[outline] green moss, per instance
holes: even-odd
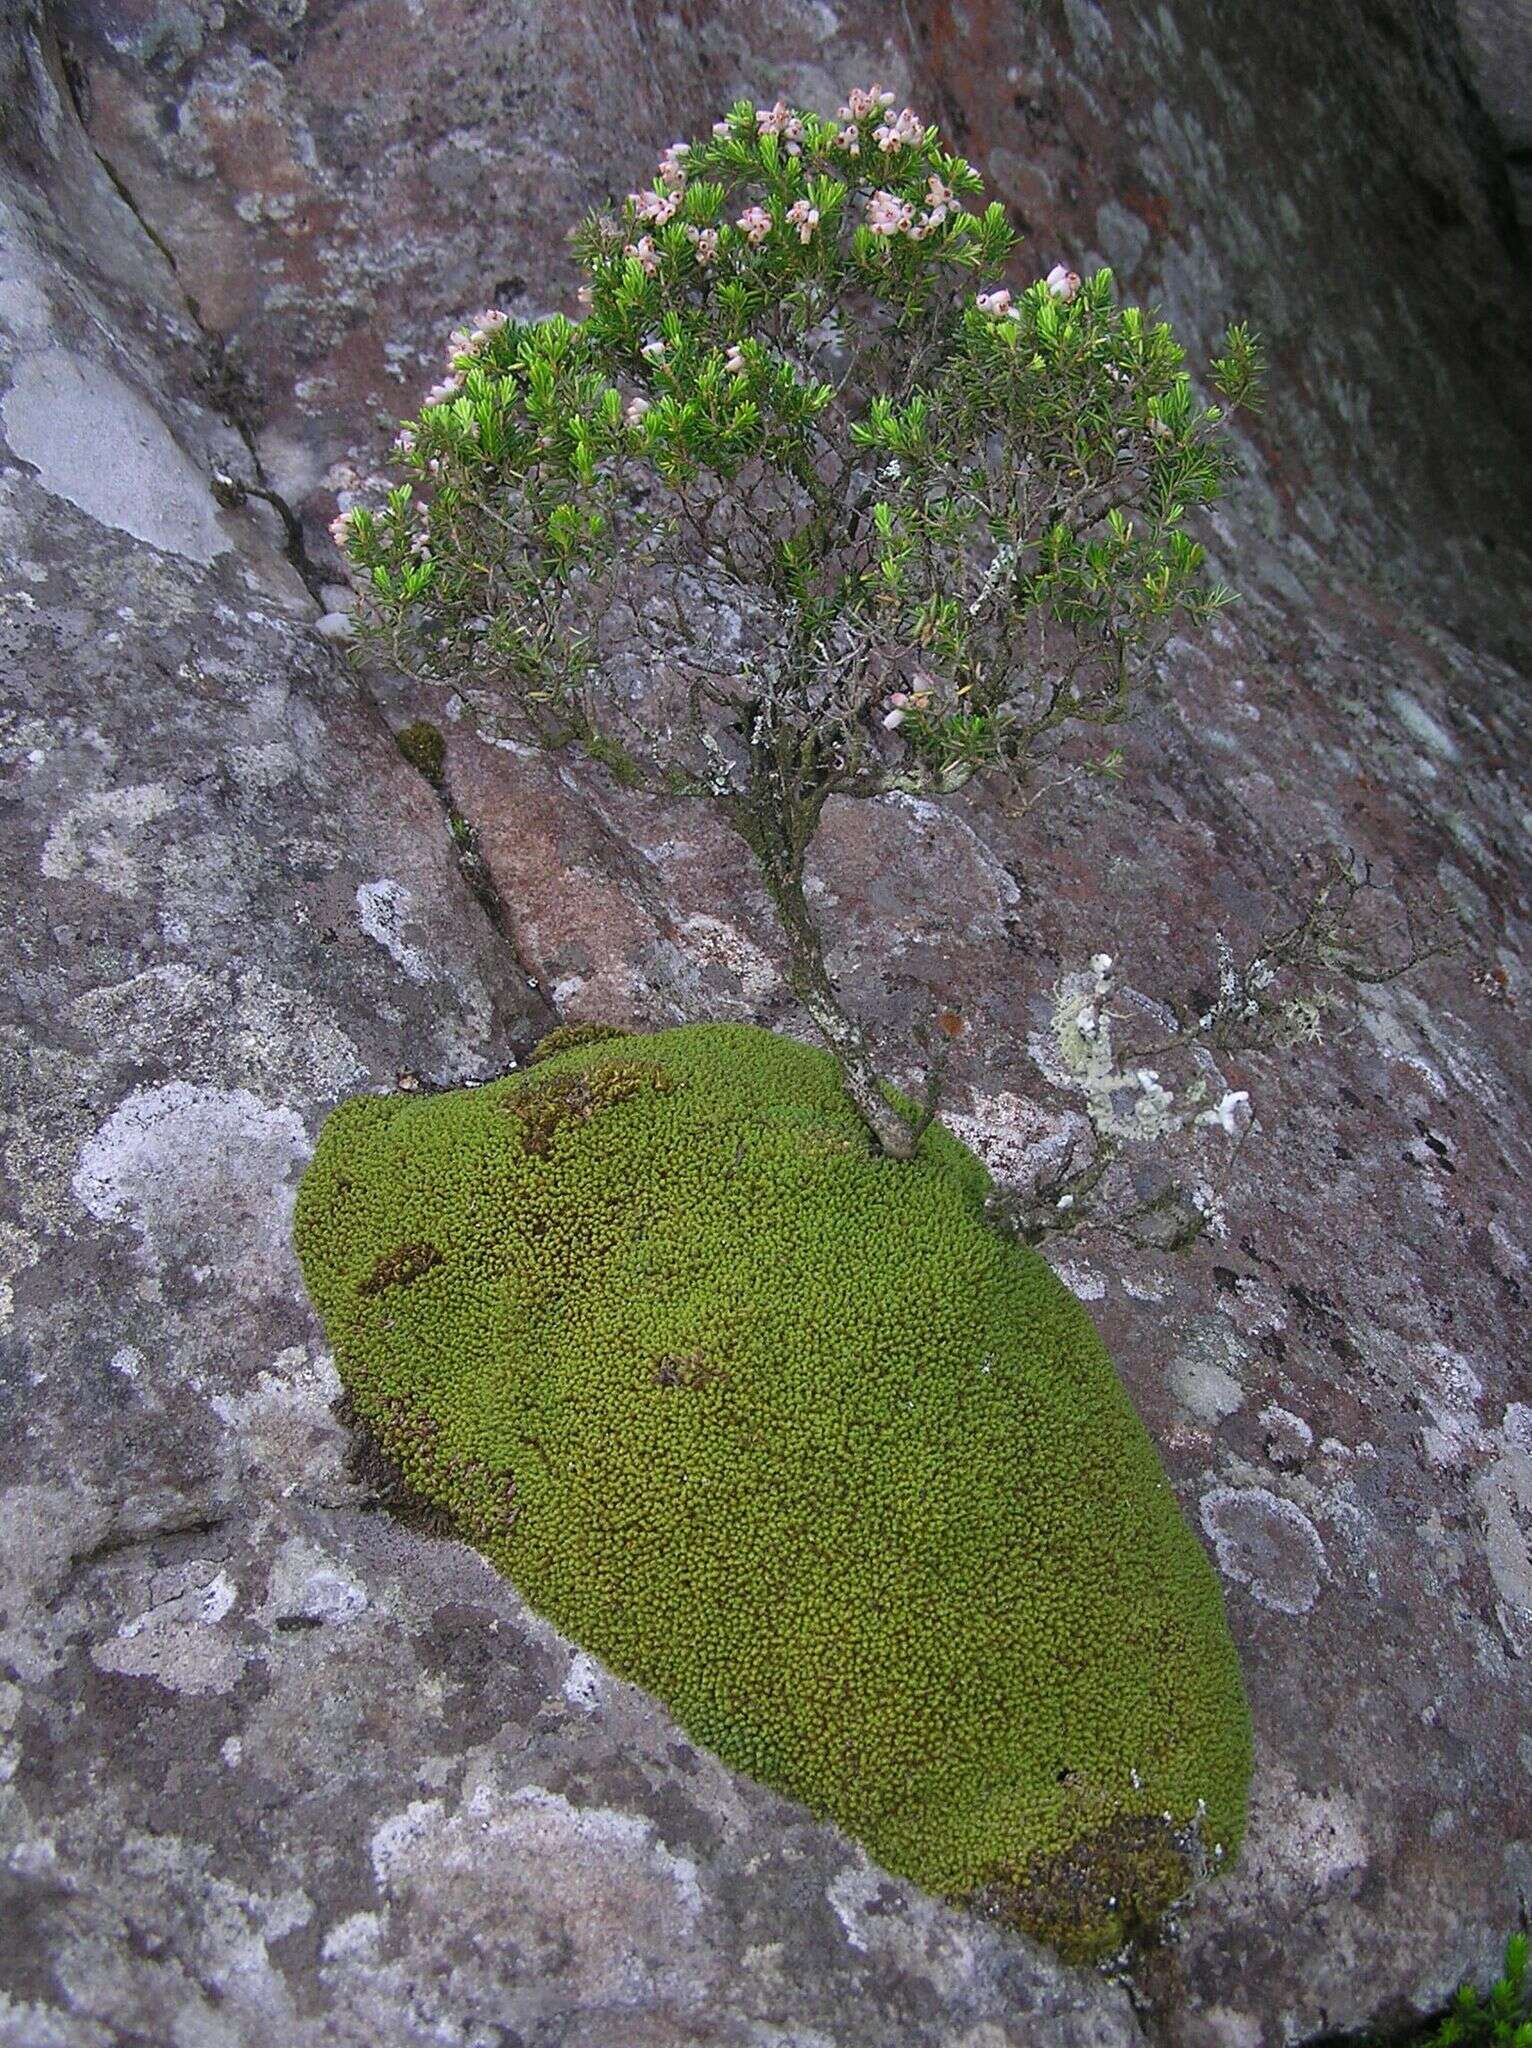
[[[527,1065],[535,1064],[565,1051],[633,1035],[622,1026],[590,1022],[557,1026],[541,1038],[528,1057]]]
[[[417,720],[399,730],[395,737],[397,746],[408,762],[433,783],[440,783],[445,760],[445,740],[439,728],[426,720]]]
[[[445,1508],[545,1615],[621,1672],[657,1692],[699,1742],[838,1822],[886,1866],[948,1896],[975,1898],[1078,1956],[1111,1949],[1181,1891],[1198,1856],[1227,1863],[1240,1840],[1250,1758],[1250,1726],[1216,1580],[1084,1311],[1037,1255],[1002,1240],[982,1221],[983,1166],[937,1126],[912,1165],[875,1158],[828,1055],[751,1026],[711,1025],[565,1047],[525,1073],[457,1094],[344,1104],[327,1122],[298,1198],[297,1238],[305,1274],[355,1405],[420,1494]]]
[[[583,752],[609,769],[623,788],[638,788],[644,786],[645,778],[642,767],[622,745],[610,736],[592,731],[581,735],[579,744]]]

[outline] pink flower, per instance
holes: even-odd
[[[642,346],[640,353],[652,363],[658,364],[663,362],[666,354],[666,343],[661,339],[653,339]]]
[[[752,205],[737,219],[736,226],[745,233],[751,245],[759,245],[770,231],[772,224],[770,214],[760,205]]]
[[[503,311],[491,308],[480,313],[469,323],[452,330],[447,351],[448,368],[454,366],[457,356],[478,354],[487,340],[507,325],[508,317]]]
[[[988,316],[997,318],[1013,314],[1012,295],[1008,289],[1001,288],[993,291],[977,293],[975,302],[977,309]]]
[[[927,198],[932,211],[930,217],[932,225],[939,224],[949,212],[958,210],[956,196],[952,188],[939,177],[933,174],[928,181]]]
[[[786,217],[788,222],[798,227],[801,244],[807,244],[819,222],[819,211],[805,199],[799,199],[788,209]]]
[[[686,177],[685,157],[690,154],[690,144],[678,141],[669,146],[663,153],[659,161],[659,176],[666,187],[679,192],[684,186]]]
[[[625,246],[624,255],[638,262],[647,275],[654,275],[658,267],[658,256],[651,236],[646,234],[636,241]]]
[[[330,535],[338,548],[345,549],[349,540],[354,514],[350,509],[339,513],[329,526]]]
[[[874,138],[885,155],[900,148],[918,146],[924,139],[924,127],[911,108],[905,107],[892,122],[881,124],[874,130]]]
[[[913,206],[888,190],[880,190],[872,195],[867,202],[865,215],[867,227],[877,236],[891,237],[907,230],[913,219]]]
[[[393,446],[395,451],[402,455],[408,455],[414,451],[416,444],[416,437],[410,428],[404,426],[396,436]]]
[[[590,309],[593,304],[593,291],[590,285],[582,285],[576,292],[577,303],[584,309]]]
[[[770,110],[758,109],[756,115],[757,130],[761,135],[774,134],[781,136],[790,143],[801,139],[803,132],[801,117],[794,114],[780,98]]]
[[[854,156],[860,156],[860,131],[856,125],[850,124],[841,129],[837,137],[838,144],[850,154]]]
[[[744,375],[747,370],[747,364],[740,345],[735,344],[730,347],[726,359],[726,369],[733,375]]]
[[[625,420],[629,427],[637,427],[651,408],[651,402],[640,394],[630,400],[625,410]]]
[[[731,123],[726,119],[720,119],[712,125],[712,134],[718,138],[728,138],[732,133]]]
[[[673,191],[663,194],[650,191],[642,194],[636,193],[630,194],[629,198],[638,219],[652,222],[658,225],[663,224],[674,216],[680,204],[679,194]]]
[[[1068,270],[1061,264],[1057,264],[1048,274],[1045,280],[1048,289],[1056,299],[1066,302],[1071,301],[1078,291],[1081,281],[1078,274]]]
[[[463,386],[461,376],[452,375],[431,388],[427,393],[424,400],[425,406],[433,406],[448,403],[457,396]]]
[[[888,699],[890,706],[896,709],[904,709],[910,701],[907,693],[900,689],[891,693]]]
[[[887,730],[894,730],[904,723],[905,714],[903,708],[895,708],[888,711],[883,717],[881,721],[883,728]]]
[[[847,104],[838,110],[838,118],[844,121],[859,121],[868,115],[892,104],[893,94],[874,87],[870,89],[852,89],[849,94]]]
[[[690,224],[686,231],[693,245],[697,263],[705,269],[715,261],[718,247],[718,232],[712,228],[702,229]]]

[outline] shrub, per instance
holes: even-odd
[[[1100,735],[1126,716],[1173,619],[1196,628],[1228,602],[1187,522],[1218,495],[1232,467],[1223,407],[1199,400],[1168,325],[1116,300],[1109,270],[1084,279],[1060,265],[1015,294],[1000,283],[1017,241],[971,165],[887,94],[855,91],[835,118],[742,102],[704,138],[665,150],[654,185],[579,230],[587,317],[522,324],[491,310],[453,336],[448,373],[396,443],[407,477],[379,508],[348,508],[335,530],[361,580],[360,640],[414,675],[488,693],[548,745],[577,744],[630,782],[711,799],[751,851],[782,920],[794,990],[837,1058],[850,1096],[885,1152],[908,1159],[937,1100],[939,1048],[922,1110],[895,1110],[858,1024],[838,999],[804,887],[806,856],[829,797],[946,796],[984,772],[1022,782],[1067,735]],[[1208,374],[1229,405],[1253,401],[1261,363],[1255,338],[1235,325]],[[1095,753],[1075,767],[1112,773],[1116,755]]]
[[[826,1053],[749,1025],[701,1025],[556,1048],[523,1072],[469,1091],[346,1103],[327,1120],[297,1200],[299,1254],[348,1394],[417,1493],[446,1511],[542,1612],[617,1670],[657,1692],[696,1740],[844,1826],[893,1871],[1003,1915],[1074,1957],[1113,1951],[1239,1846],[1251,1752],[1250,1724],[1216,1579],[1084,1311],[1038,1255],[987,1227],[984,1167],[938,1124],[899,1167],[880,1156]]]
[[[1472,1985],[1464,1985],[1457,1994],[1451,2011],[1426,2036],[1421,2048],[1532,2048],[1532,2006],[1527,1985],[1528,1939],[1522,1932],[1507,1939],[1503,1975],[1482,1996]]]

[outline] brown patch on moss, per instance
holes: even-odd
[[[451,1514],[413,1489],[379,1432],[361,1412],[349,1390],[344,1389],[332,1405],[332,1412],[350,1437],[345,1461],[348,1478],[366,1492],[367,1504],[388,1513],[403,1526],[423,1535],[446,1538],[455,1536],[458,1528]],[[407,1408],[407,1404],[390,1402],[389,1407]]]
[[[625,1027],[594,1022],[559,1025],[541,1037],[527,1058],[526,1064],[531,1065],[571,1049],[635,1035]]]
[[[443,1469],[454,1484],[455,1495],[461,1502],[457,1520],[461,1531],[469,1539],[486,1547],[508,1536],[519,1514],[520,1504],[514,1473],[507,1467],[493,1467],[486,1459],[447,1459]]]
[[[400,1245],[379,1259],[368,1276],[359,1283],[358,1291],[362,1296],[375,1297],[396,1286],[408,1286],[438,1265],[443,1264],[443,1256],[437,1247],[427,1241]]]
[[[1020,1929],[1075,1964],[1096,1961],[1126,1945],[1150,1938],[1161,1915],[1187,1891],[1193,1879],[1183,1831],[1153,1816],[1121,1816],[1079,1839],[1064,1851],[1034,1859],[1021,1874],[999,1872],[969,1897],[968,1903]]]
[[[655,1362],[650,1374],[655,1387],[696,1390],[725,1377],[722,1368],[711,1362],[701,1350],[686,1354],[663,1353]]]
[[[504,1099],[503,1108],[521,1123],[524,1150],[533,1155],[546,1156],[556,1133],[569,1124],[585,1124],[600,1111],[636,1096],[647,1087],[660,1094],[672,1092],[674,1081],[662,1067],[635,1062],[621,1062],[591,1070],[557,1075],[538,1085],[518,1090]]]

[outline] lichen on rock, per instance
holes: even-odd
[[[910,1165],[877,1157],[827,1054],[756,1027],[726,1024],[576,1044],[488,1086],[425,1098],[359,1098],[331,1114],[298,1196],[298,1250],[350,1396],[390,1457],[557,1624],[618,1671],[657,1692],[697,1740],[843,1826],[887,1867],[949,1897],[975,1897],[1078,1956],[1111,1949],[1184,1890],[1200,1861],[1228,1862],[1242,1833],[1251,1730],[1216,1579],[1084,1311],[1040,1259],[986,1227],[983,1165],[937,1126]]]

